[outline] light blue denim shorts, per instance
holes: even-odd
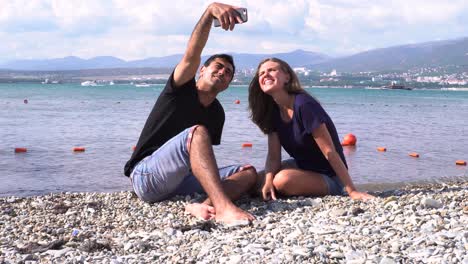
[[[149,203],[165,200],[177,195],[186,195],[196,193],[205,193],[201,185],[191,171],[189,152],[192,136],[197,126],[194,126],[186,129],[168,141],[151,155],[146,157],[137,164],[130,175],[134,191],[141,200]],[[238,172],[251,167],[250,165],[241,166],[239,165],[231,165],[219,169],[220,180],[224,180],[230,176]]]
[[[338,176],[331,176],[324,174],[320,174],[326,183],[327,185],[328,191],[328,195],[335,195],[340,196],[347,195],[344,186]],[[290,167],[294,168],[298,168],[297,164],[293,158],[289,159],[287,159],[282,161],[282,166]]]

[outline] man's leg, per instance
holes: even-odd
[[[131,176],[133,188],[138,197],[143,201],[151,203],[156,202],[170,198],[172,194],[184,180],[186,176],[190,174],[190,160],[187,147],[190,134],[194,127],[189,127],[169,140],[157,150],[137,164],[133,170]]]
[[[221,181],[216,161],[214,155],[208,130],[202,126],[198,126],[193,133],[192,139],[189,150],[191,167],[193,173],[200,183],[207,194],[216,212],[215,219],[218,221],[229,224],[241,220],[254,220],[253,216],[234,205],[230,198],[224,190]],[[238,195],[235,191],[230,191],[240,183],[237,180],[227,183],[230,194],[234,197]]]
[[[221,175],[220,174],[221,178],[225,178],[221,183],[224,191],[229,198],[234,201],[240,198],[242,195],[251,191],[255,188],[255,186],[257,179],[257,174],[255,168],[251,166],[242,167],[234,173],[225,170],[224,168],[220,170],[220,173],[225,173],[228,175]],[[216,216],[216,211],[213,206],[210,196],[202,203],[194,203],[186,205],[186,211],[193,215],[193,216],[207,220],[212,218]],[[237,167],[236,165],[231,167]]]
[[[242,168],[237,172],[229,176],[225,177],[221,176],[221,178],[225,178],[222,182],[223,189],[228,197],[233,201],[239,199],[242,195],[247,193],[253,189],[257,180],[257,175],[256,171],[254,167],[249,165]],[[213,204],[209,196],[203,203],[210,205]]]

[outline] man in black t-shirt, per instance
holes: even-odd
[[[247,223],[253,220],[253,216],[234,205],[232,201],[253,188],[257,180],[256,170],[251,165],[218,168],[214,155],[212,145],[220,144],[225,115],[222,106],[216,98],[217,94],[225,90],[233,78],[235,67],[231,56],[224,54],[212,55],[199,70],[199,80],[194,80],[201,60],[201,54],[209,35],[214,17],[220,20],[223,30],[233,30],[236,22],[241,22],[241,18],[233,6],[217,3],[211,3],[200,19],[191,35],[185,54],[167,82],[145,124],[133,155],[125,166],[125,174],[131,178],[134,190],[140,199],[151,203],[167,199],[175,195],[183,195],[199,192],[207,192],[208,198],[202,203],[187,204],[186,210],[195,216],[205,219],[214,218],[218,221],[229,224],[238,223]]]

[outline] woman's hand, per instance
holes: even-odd
[[[375,198],[375,196],[369,194],[364,192],[352,191],[347,194],[349,195],[351,199],[356,200],[361,200],[366,201]]]
[[[264,201],[267,201],[271,199],[274,200],[278,199],[276,197],[275,189],[272,181],[269,181],[267,180],[262,188],[262,196]]]

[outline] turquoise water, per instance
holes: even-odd
[[[0,180],[0,195],[32,195],[65,191],[112,191],[127,190],[131,188],[127,177],[123,176],[123,166],[130,156],[146,118],[163,86],[139,87],[124,85],[85,87],[73,85],[0,84]],[[455,166],[456,159],[468,160],[468,92],[457,91],[424,90],[402,91],[384,90],[307,88],[322,104],[334,121],[341,139],[347,133],[354,133],[358,139],[357,147],[346,147],[345,151],[354,183],[366,190],[381,189],[415,183],[453,180],[468,177],[467,166]],[[215,148],[219,166],[235,163],[249,163],[263,169],[266,153],[266,138],[248,118],[247,103],[247,86],[236,86],[230,88],[219,97],[226,111],[226,121],[221,145]],[[84,146],[87,150],[82,153],[72,153],[73,146]],[[14,147],[27,147],[28,153],[14,154]],[[253,142],[253,148],[240,148],[243,142]],[[421,158],[409,157],[408,152],[418,152]],[[377,152],[376,147],[387,147],[387,152]],[[241,100],[240,104],[232,103],[237,99]]]

